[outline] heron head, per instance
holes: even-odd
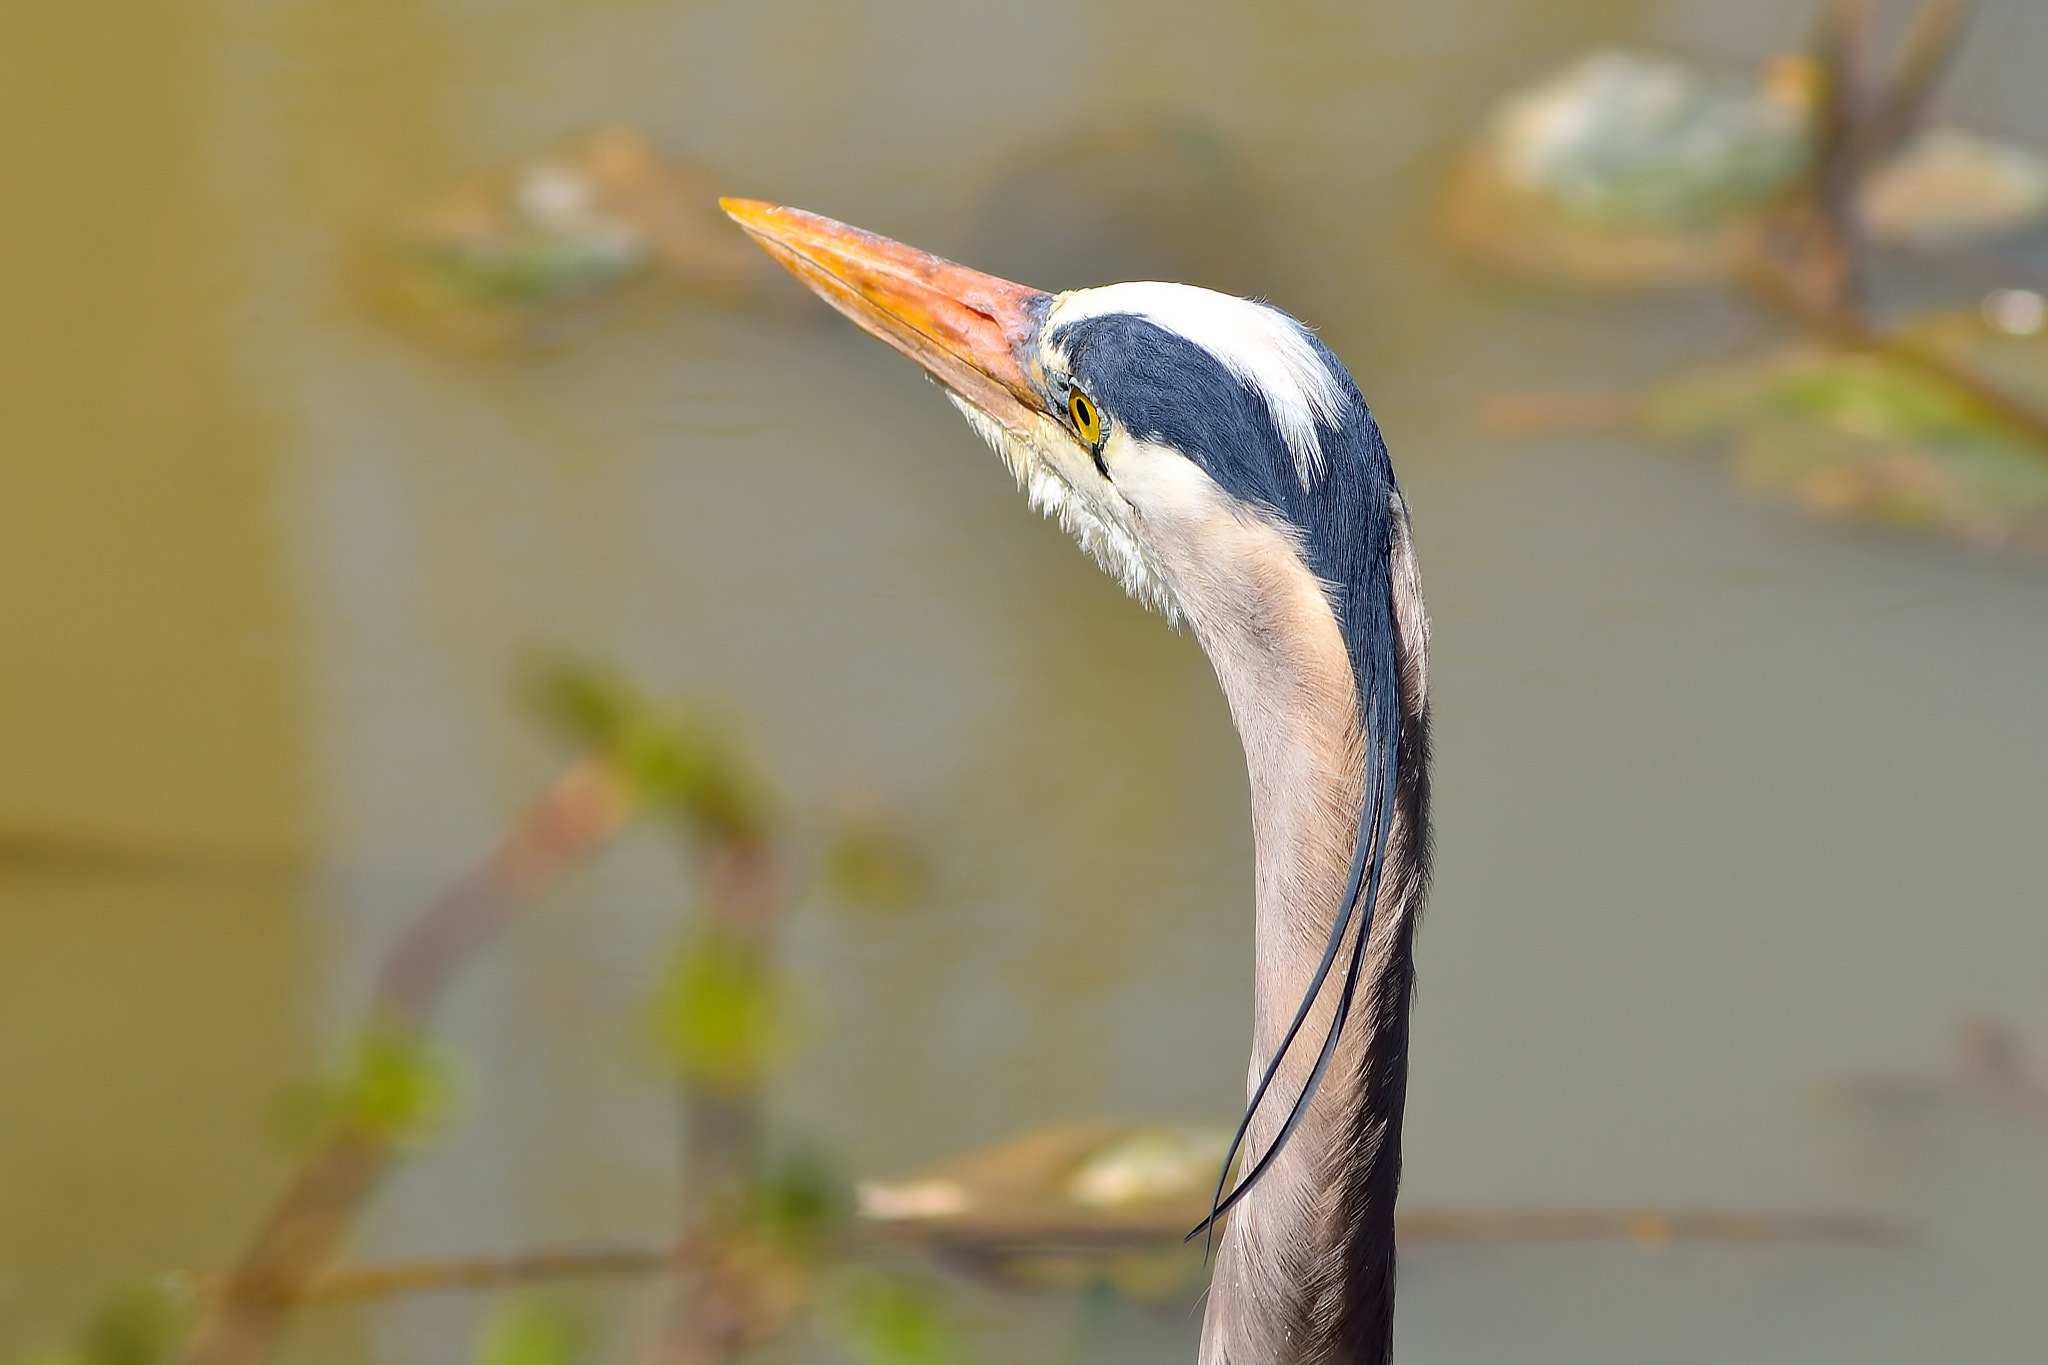
[[[1134,596],[1192,626],[1218,672],[1254,770],[1253,813],[1258,839],[1271,832],[1280,855],[1261,858],[1260,904],[1296,908],[1330,928],[1292,1021],[1273,1013],[1276,1043],[1232,1147],[1235,1153],[1343,946],[1357,904],[1368,927],[1379,894],[1405,752],[1419,825],[1427,629],[1409,547],[1406,514],[1376,422],[1342,364],[1305,326],[1267,304],[1176,283],[1126,283],[1053,295],[975,271],[877,235],[801,211],[728,198],[724,209],[778,260],[854,322],[917,361],[1003,457],[1037,506],[1055,515]],[[1312,1098],[1342,1030],[1369,938],[1362,925],[1319,1058],[1270,1145],[1227,1199],[1220,1183],[1208,1227],[1267,1171]],[[1356,832],[1337,830],[1329,815],[1356,800]]]
[[[799,210],[728,198],[724,209],[775,257],[854,322],[917,361],[1002,456],[1035,505],[1055,516],[1134,596],[1176,619],[1190,619],[1207,644],[1209,618],[1242,612],[1233,595],[1251,573],[1273,584],[1292,577],[1322,597],[1356,671],[1365,637],[1391,628],[1384,606],[1390,547],[1405,518],[1375,421],[1341,363],[1306,327],[1271,305],[1182,284],[1143,282],[1051,294],[960,266],[898,242]]]

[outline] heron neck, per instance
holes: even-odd
[[[1413,912],[1422,884],[1426,787],[1422,758],[1426,722],[1418,667],[1404,693],[1403,755],[1387,862],[1359,989],[1333,1061],[1299,1128],[1263,1180],[1231,1215],[1221,1241],[1205,1319],[1202,1365],[1382,1362],[1391,1359],[1394,1250],[1393,1219],[1405,1085]],[[1256,969],[1254,1041],[1247,1091],[1278,1046],[1313,976],[1346,882],[1363,803],[1366,744],[1357,687],[1340,632],[1318,584],[1303,570],[1298,581],[1253,578],[1254,597],[1195,622],[1223,686],[1247,756],[1255,847]],[[1248,1133],[1245,1166],[1267,1150],[1306,1081],[1340,995],[1341,970],[1331,975]]]

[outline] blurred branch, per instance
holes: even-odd
[[[1928,347],[1869,324],[1859,311],[1843,312],[1814,307],[1805,294],[1766,273],[1751,281],[1760,298],[1841,349],[1876,354],[1918,370],[1964,395],[1991,418],[2031,443],[2048,459],[2048,412],[2009,394],[1969,368]]]
[[[693,1255],[682,1248],[623,1247],[543,1248],[503,1257],[472,1257],[327,1267],[300,1285],[293,1302],[303,1305],[341,1303],[446,1291],[490,1291],[533,1283],[582,1278],[650,1276],[673,1272],[691,1263]],[[191,1291],[202,1297],[218,1297],[234,1292],[233,1277],[194,1277],[190,1282]]]
[[[751,1236],[751,1197],[760,1180],[764,1148],[763,1081],[776,1047],[778,1000],[774,970],[777,934],[788,903],[776,848],[766,835],[699,828],[709,845],[703,865],[705,926],[670,993],[669,1010],[681,1013],[682,1030],[671,1037],[684,1121],[682,1200],[679,1212],[679,1244],[707,1246],[717,1253],[694,1259],[640,1355],[651,1365],[702,1365],[732,1361],[777,1328],[793,1307],[783,1267],[733,1253]]]
[[[1873,166],[1895,153],[1921,122],[1934,88],[1952,60],[1973,7],[1972,0],[1928,0],[1916,14],[1892,75],[1864,122],[1859,160],[1865,166]]]
[[[1963,394],[1989,416],[2048,454],[2048,413],[2017,398],[1951,359],[1879,328],[1869,320],[1864,297],[1864,240],[1857,195],[1867,173],[1896,151],[1921,120],[1937,80],[1950,61],[1972,7],[1970,0],[1928,0],[1918,9],[1893,72],[1880,80],[1875,65],[1875,20],[1870,0],[1835,0],[1825,12],[1813,47],[1818,89],[1812,116],[1813,165],[1763,226],[1743,274],[1754,292],[1769,306],[1841,348],[1879,354],[1917,370]]]
[[[1873,1247],[1909,1244],[1917,1234],[1907,1225],[1857,1214],[1827,1213],[1777,1215],[1681,1210],[1471,1210],[1421,1209],[1397,1214],[1397,1237],[1404,1246],[1427,1241],[1503,1241],[1624,1240],[1648,1247],[1681,1242],[1732,1244],[1824,1244]],[[875,1223],[861,1230],[864,1242],[900,1246],[984,1266],[1015,1259],[1170,1250],[1179,1245],[1179,1225],[1150,1227],[1137,1222],[975,1226],[961,1220],[935,1219]]]
[[[633,809],[633,793],[608,763],[588,758],[567,770],[539,800],[522,813],[506,837],[487,859],[414,922],[388,954],[378,981],[373,1010],[379,1021],[415,1030],[425,1027],[452,974],[521,909],[565,871],[619,832]]]
[[[1882,1247],[1910,1244],[1918,1234],[1908,1225],[1857,1214],[1825,1213],[1778,1215],[1675,1210],[1438,1210],[1404,1212],[1396,1223],[1402,1242],[1625,1240],[1647,1248],[1682,1242],[1730,1244],[1811,1244]],[[294,1293],[295,1304],[326,1304],[449,1291],[486,1291],[562,1279],[658,1276],[703,1267],[706,1257],[700,1248],[625,1246],[535,1249],[513,1255],[334,1266],[309,1277]],[[1166,1233],[1135,1227],[1078,1227],[1013,1233],[965,1228],[934,1220],[876,1223],[862,1227],[857,1241],[872,1247],[896,1247],[980,1261],[1023,1255],[1078,1255],[1180,1248],[1178,1228]],[[219,1297],[235,1291],[232,1277],[192,1279],[190,1288],[201,1297]]]
[[[1807,172],[1767,219],[1754,245],[1749,273],[1769,300],[1828,333],[1864,331],[1864,235],[1857,202],[1866,175],[1894,153],[1919,123],[1937,81],[1950,60],[1971,7],[1970,0],[1926,0],[1917,12],[1895,68],[1887,78],[1877,74],[1875,18],[1870,0],[1835,0],[1824,10],[1813,44],[1814,97],[1808,125],[1812,159]]]
[[[558,876],[618,832],[633,809],[632,791],[607,763],[587,759],[572,766],[518,818],[490,856],[415,921],[385,959],[365,1040],[365,1055],[416,1064],[412,1053],[454,970]],[[346,1107],[334,1117],[323,1140],[280,1200],[186,1344],[187,1365],[246,1365],[265,1355],[291,1306],[299,1302],[340,1244],[360,1207],[387,1172],[403,1134],[385,1115]]]
[[[586,754],[525,810],[486,860],[410,924],[385,958],[348,1076],[327,1098],[322,1139],[233,1271],[205,1285],[205,1312],[186,1345],[185,1365],[251,1365],[267,1353],[289,1312],[302,1303],[600,1274],[679,1273],[677,1293],[642,1353],[662,1365],[728,1361],[787,1322],[804,1299],[817,1219],[799,1188],[776,1191],[763,1181],[762,1088],[782,1035],[774,942],[789,902],[767,787],[714,719],[694,710],[659,710],[613,672],[565,663],[543,673],[536,689],[543,712]],[[339,1269],[330,1264],[358,1212],[439,1100],[426,1031],[453,976],[560,875],[607,841],[639,812],[668,816],[699,854],[703,914],[663,988],[658,1019],[679,1079],[685,1131],[682,1209],[676,1250],[541,1251],[510,1257]]]
[[[1887,78],[1877,71],[1875,20],[1871,0],[1834,0],[1824,11],[1813,45],[1815,91],[1808,133],[1813,156],[1808,171],[1765,225],[1757,244],[1756,265],[1769,279],[1771,292],[1796,301],[1796,311],[1829,327],[1862,325],[1865,241],[1858,194],[1868,174],[1895,153],[1920,122],[1935,85],[1952,56],[1971,6],[1970,0],[1926,0],[1917,12],[1895,67]]]
[[[1765,217],[1742,255],[1738,276],[1760,302],[1839,350],[1877,355],[1939,383],[2048,459],[2048,410],[2014,394],[1951,355],[1871,320],[1864,295],[1866,246],[1861,207],[1863,183],[1919,126],[1938,79],[1948,66],[1973,6],[1969,0],[1927,0],[1918,8],[1889,75],[1878,72],[1875,14],[1870,0],[1830,0],[1817,27],[1808,68],[1811,85],[1808,141],[1812,151],[1808,168]],[[1510,434],[1608,429],[1632,424],[1639,406],[1625,394],[1587,393],[1500,393],[1482,400],[1477,420],[1484,429]]]
[[[683,1131],[678,1244],[706,1249],[687,1263],[671,1303],[639,1349],[647,1365],[703,1365],[728,1361],[778,1327],[793,1310],[794,1261],[756,1252],[752,1223],[764,1152],[762,1088],[780,1042],[779,987],[774,968],[778,931],[789,904],[767,784],[718,728],[701,715],[660,713],[615,673],[558,667],[539,680],[544,707],[577,741],[612,759],[653,809],[672,816],[699,854],[702,912],[656,1001],[660,1031],[679,1083]]]

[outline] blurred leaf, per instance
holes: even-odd
[[[168,1365],[177,1358],[193,1318],[192,1298],[165,1284],[135,1286],[121,1291],[102,1303],[84,1323],[72,1348],[48,1358],[38,1365]]]
[[[1645,407],[1646,420],[1655,434],[1673,438],[1733,434],[1757,424],[1773,424],[1857,439],[1899,443],[1969,439],[1993,435],[1965,397],[1924,373],[1881,356],[1804,346],[1766,358],[1703,367],[1657,387]]]
[[[423,1141],[451,1108],[452,1091],[450,1071],[440,1054],[418,1033],[394,1028],[371,1028],[359,1036],[338,1099],[341,1119],[395,1143],[407,1144]]]
[[[910,904],[921,896],[926,886],[926,869],[922,858],[886,809],[869,794],[854,791],[842,799],[824,856],[823,871],[826,884],[833,894],[851,904],[869,909],[896,909]]]
[[[575,661],[559,661],[542,672],[536,689],[542,714],[572,739],[616,767],[647,805],[681,816],[700,837],[728,841],[755,839],[766,832],[772,804],[764,781],[733,745],[726,727],[697,709],[656,707],[614,670]]]
[[[1651,433],[1670,438],[1718,437],[1730,442],[1739,474],[1754,487],[1792,496],[1817,513],[1947,532],[1984,548],[2048,552],[2048,454],[1972,396],[1896,355],[1801,345],[1768,356],[1709,366],[1684,374],[1653,391],[1642,410]],[[1966,367],[2024,401],[2048,401],[2048,345],[2037,339],[1995,338],[1974,315],[1938,314],[1916,320],[1900,331],[1900,344],[1924,349]]]
[[[754,1087],[787,1049],[791,1032],[782,990],[760,950],[726,931],[707,930],[677,955],[659,987],[655,1001],[655,1028],[669,1061],[685,1079],[710,1088],[730,1091]]]
[[[474,1365],[573,1365],[588,1355],[593,1336],[588,1314],[559,1293],[526,1293],[505,1296],[480,1325],[473,1355]]]
[[[809,1150],[798,1150],[778,1160],[753,1188],[750,1206],[752,1231],[766,1243],[791,1254],[813,1259],[830,1248],[851,1221],[853,1210],[852,1188],[821,1155]]]
[[[865,1365],[945,1365],[963,1358],[956,1327],[940,1290],[925,1279],[860,1267],[841,1276],[826,1294],[819,1323],[827,1337]]]
[[[337,1129],[353,1130],[396,1145],[417,1145],[427,1140],[452,1107],[452,1072],[445,1058],[417,1033],[393,1027],[372,1027],[358,1034],[338,1074],[289,1087],[278,1106],[278,1123],[294,1146],[306,1146]]]
[[[407,245],[393,251],[395,261],[411,267],[456,304],[489,308],[504,308],[561,302],[585,297],[631,276],[644,266],[645,256],[607,237],[590,240],[544,234],[530,234],[501,241]]]
[[[494,346],[547,341],[595,320],[598,303],[623,297],[632,288],[659,281],[735,302],[773,302],[782,272],[734,231],[715,205],[721,175],[709,168],[672,159],[638,128],[614,124],[568,140],[541,153],[464,179],[417,206],[357,257],[357,272],[374,297],[443,340]]]

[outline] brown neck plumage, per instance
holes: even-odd
[[[1270,1170],[1230,1215],[1222,1234],[1205,1318],[1201,1365],[1379,1365],[1391,1359],[1395,1252],[1393,1223],[1406,1081],[1413,936],[1428,865],[1428,719],[1425,681],[1426,627],[1403,534],[1395,574],[1396,613],[1401,630],[1401,736],[1394,816],[1362,974],[1334,1058],[1306,1115]],[[1333,621],[1324,627],[1298,586],[1268,580],[1265,591],[1195,624],[1215,664],[1244,744],[1251,783],[1256,865],[1256,995],[1252,1083],[1276,1050],[1320,959],[1346,882],[1364,798],[1365,736],[1352,675]],[[1269,1147],[1308,1076],[1341,992],[1341,971],[1332,973],[1247,1135],[1245,1168]]]

